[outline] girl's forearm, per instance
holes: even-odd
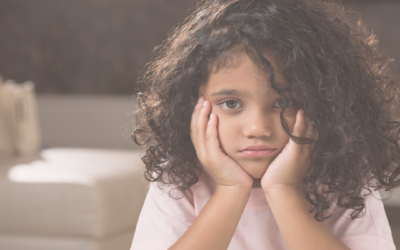
[[[217,186],[216,191],[189,228],[184,234],[170,249],[171,250],[187,249],[196,250],[207,250],[211,249],[220,250],[226,250],[228,247],[241,217],[250,195],[251,188],[247,189],[232,187],[225,187]]]
[[[278,188],[272,189],[265,193],[265,195],[286,245],[289,250],[350,250],[333,235],[323,223],[315,220],[314,215],[315,214],[307,212],[311,209],[311,205],[305,198],[299,190],[293,187],[282,187]]]

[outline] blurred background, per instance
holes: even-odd
[[[171,0],[167,1],[157,0],[77,0],[63,1],[41,0],[0,0],[0,65],[1,73],[6,79],[10,78],[19,81],[31,80],[35,82],[38,94],[86,94],[131,95],[140,87],[136,82],[145,64],[150,61],[152,49],[167,38],[167,33],[187,16],[189,10],[195,7],[197,0]],[[400,59],[400,49],[398,45],[400,41],[398,1],[392,0],[343,0],[344,6],[359,11],[370,29],[379,36],[382,49],[396,59]]]
[[[144,199],[146,190],[140,169],[139,150],[130,137],[134,123],[132,113],[135,109],[137,92],[145,88],[137,82],[145,65],[153,58],[152,51],[167,38],[167,33],[185,18],[196,5],[196,0],[57,0],[0,0],[0,74],[5,79],[11,79],[19,82],[34,81],[37,101],[38,123],[40,127],[42,153],[38,158],[14,159],[0,159],[0,168],[8,188],[16,191],[12,195],[5,190],[0,181],[0,205],[10,200],[8,208],[0,208],[0,249],[25,249],[55,249],[126,249],[132,239],[137,217]],[[360,12],[368,28],[378,35],[382,51],[400,62],[400,2],[396,0],[343,0],[344,7]],[[400,247],[400,191],[390,195],[382,192],[382,196],[387,198],[384,203],[396,244]],[[82,185],[100,192],[96,199],[89,195],[84,200],[94,199],[88,206],[77,212],[72,208],[64,208],[72,201],[65,197],[73,196],[67,183],[74,187]],[[76,169],[84,169],[88,164],[92,168],[95,164],[107,172],[109,168],[119,169],[118,164],[123,166],[117,176],[126,176],[128,172],[140,187],[109,183],[120,182],[122,177],[107,181],[93,169],[82,174]],[[65,186],[51,197],[44,201],[49,207],[40,207],[31,199],[29,204],[25,203],[30,193],[22,190],[21,184],[31,191],[33,182],[38,191],[33,195],[44,198],[50,187],[37,187],[42,183],[59,188],[60,183]],[[107,214],[120,213],[131,213],[120,208],[107,208],[95,206],[108,206],[111,201],[136,211],[129,217],[132,221],[113,225],[106,224],[119,220]],[[42,222],[38,220],[37,211],[42,211],[44,217],[49,214],[48,209],[58,209],[59,213],[50,218],[45,229],[36,229]],[[65,231],[58,229],[65,221],[59,219],[67,213],[72,217],[84,218]],[[62,165],[56,179],[43,179],[39,172],[57,169],[55,163]],[[86,182],[66,181],[64,177],[67,172],[78,179],[82,176],[91,180],[90,185]],[[116,201],[119,191],[134,187],[138,192],[127,192]],[[137,163],[137,171],[129,172],[133,160]],[[77,157],[82,161],[66,164],[67,160]],[[32,163],[47,166],[33,168]],[[115,160],[111,167],[103,162],[113,162],[109,159]],[[126,199],[132,199],[131,203],[126,204]],[[82,231],[82,224],[89,229]],[[18,201],[12,199],[16,196],[20,197]],[[68,166],[75,166],[73,172]],[[80,152],[86,152],[85,156],[81,156]],[[28,207],[26,212],[20,207]],[[93,212],[103,214],[93,216]],[[114,190],[111,196],[109,188]],[[20,213],[29,213],[21,217]],[[399,73],[397,65],[395,71]],[[18,209],[14,207],[16,201]]]

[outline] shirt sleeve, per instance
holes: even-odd
[[[334,205],[330,212],[332,213],[332,217],[328,219],[325,223],[335,237],[352,250],[396,250],[393,240],[391,230],[381,198],[378,191],[372,191],[371,195],[365,198],[365,216],[351,221],[351,212],[355,210],[345,210]]]
[[[138,220],[131,248],[131,250],[162,250],[167,249],[173,245],[186,231],[196,218],[195,213],[192,190],[188,189],[183,193],[173,190],[174,186],[172,184],[168,187],[160,183],[152,182],[147,195]]]

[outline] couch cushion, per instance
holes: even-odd
[[[41,151],[40,156],[21,159],[1,159],[0,170],[0,233],[40,234],[53,235],[86,236],[101,238],[134,227],[136,223],[147,192],[147,184],[143,176],[142,162],[138,151],[74,148],[50,148]]]

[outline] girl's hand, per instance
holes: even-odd
[[[297,144],[291,138],[282,151],[269,166],[261,180],[261,185],[265,193],[267,193],[272,189],[278,187],[283,187],[287,186],[296,188],[298,189],[301,181],[305,174],[311,162],[310,156],[312,149],[312,144]],[[297,137],[303,137],[317,139],[317,132],[309,121],[306,125],[307,118],[304,116],[303,110],[299,110],[296,115],[296,122],[292,134]]]
[[[199,160],[206,170],[215,181],[216,185],[225,186],[232,186],[244,188],[251,188],[253,184],[253,178],[249,175],[230,157],[224,153],[220,147],[217,130],[218,117],[213,113],[208,120],[208,115],[211,109],[211,105],[209,101],[201,97],[194,110],[191,120],[191,132],[190,130],[191,139],[195,148]]]

